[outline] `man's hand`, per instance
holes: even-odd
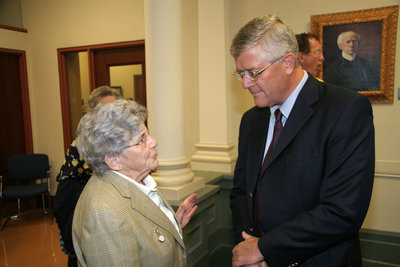
[[[192,194],[181,203],[176,213],[176,215],[180,223],[182,228],[183,228],[187,225],[195,211],[196,211],[198,207],[199,206],[195,205],[198,197],[197,194]]]
[[[264,261],[254,264],[242,266],[245,267],[268,267],[268,263],[267,265],[266,261]]]
[[[232,263],[233,267],[246,266],[255,266],[268,267],[268,264],[264,260],[264,258],[258,248],[258,242],[259,238],[250,235],[243,231],[242,236],[245,240],[235,246],[232,252],[233,254]]]

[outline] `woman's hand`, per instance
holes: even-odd
[[[183,201],[180,205],[176,213],[176,215],[180,223],[182,228],[183,228],[187,225],[195,211],[197,210],[198,206],[196,205],[195,204],[197,200],[197,194],[192,194]]]

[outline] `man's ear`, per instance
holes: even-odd
[[[290,73],[291,73],[296,66],[296,58],[295,54],[291,53],[288,53],[285,57],[284,61],[284,65],[287,72]]]
[[[298,57],[299,55],[299,60],[301,63],[304,59],[304,53],[303,52],[299,52]]]
[[[122,167],[119,161],[119,156],[117,155],[106,155],[105,158],[105,162],[110,168],[111,169],[115,171],[119,171],[123,168]]]

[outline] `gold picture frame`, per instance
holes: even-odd
[[[339,53],[333,50],[339,50],[336,43],[337,33],[351,30],[355,28],[365,34],[361,35],[359,50],[361,50],[361,45],[364,39],[369,45],[364,49],[364,53],[375,65],[375,70],[379,70],[379,73],[375,72],[378,80],[377,84],[380,88],[372,88],[367,90],[359,91],[358,92],[368,97],[372,103],[393,103],[396,44],[397,24],[399,6],[392,6],[347,12],[316,15],[311,15],[311,32],[319,36],[321,44],[323,47],[325,60],[323,69],[320,75],[323,79],[323,72],[329,63],[329,60]],[[331,42],[327,42],[330,38]]]

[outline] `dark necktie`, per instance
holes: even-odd
[[[259,225],[259,185],[261,177],[262,174],[264,170],[269,157],[278,139],[283,127],[282,120],[282,114],[278,108],[274,113],[276,121],[275,119],[273,137],[270,144],[264,159],[259,175],[257,182],[256,190],[254,196],[254,208],[253,215],[254,228],[253,233],[257,236],[261,236],[261,231]]]

